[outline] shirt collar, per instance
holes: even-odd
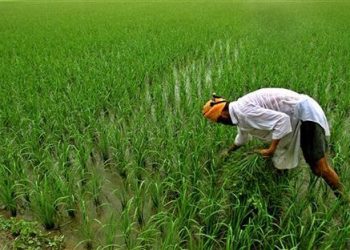
[[[237,125],[238,124],[238,120],[234,110],[234,107],[236,103],[236,101],[232,102],[230,102],[229,107],[229,112],[231,120],[234,125]]]

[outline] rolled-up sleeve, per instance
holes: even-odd
[[[280,139],[292,132],[292,128],[290,118],[287,114],[280,112],[272,110],[259,107],[255,107],[248,113],[246,113],[246,121],[249,125],[255,129],[272,131],[272,139]]]
[[[235,138],[234,144],[237,146],[241,146],[248,142],[249,140],[249,135],[248,133],[243,131],[238,127],[237,126],[237,130],[238,132]]]

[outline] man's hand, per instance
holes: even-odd
[[[272,140],[272,142],[269,148],[267,149],[260,149],[255,151],[260,154],[265,158],[267,158],[272,157],[275,152],[275,151],[280,140]]]
[[[228,150],[228,153],[230,153],[237,150],[237,149],[241,147],[239,146],[238,146],[234,144],[230,146]]]
[[[268,158],[273,156],[274,152],[275,151],[273,151],[269,148],[267,149],[261,149],[257,150],[257,153],[261,154],[264,158]]]
[[[220,154],[220,158],[224,158],[224,159],[228,157],[230,153],[238,149],[240,147],[234,144],[227,149],[223,150]]]

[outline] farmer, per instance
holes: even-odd
[[[304,157],[306,161],[315,175],[322,177],[338,197],[342,195],[342,187],[337,174],[328,163],[325,155],[326,147],[326,136],[330,135],[328,123],[324,113],[322,109],[316,101],[307,95],[297,93],[290,90],[279,88],[263,88],[247,94],[235,101],[230,102],[214,94],[212,99],[205,104],[202,111],[204,116],[212,121],[224,124],[237,126],[237,135],[233,145],[229,148],[228,152],[232,152],[247,142],[252,136],[271,143],[268,148],[257,150],[263,157],[272,157],[272,162],[277,169],[290,169],[296,167],[299,162],[299,152],[301,147]]]

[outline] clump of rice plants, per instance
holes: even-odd
[[[17,186],[19,185],[18,180],[15,179],[19,176],[14,173],[15,169],[10,169],[4,165],[0,165],[0,174],[2,177],[0,180],[0,184],[2,188],[0,190],[0,201],[6,210],[10,211],[10,212],[12,216],[16,216],[17,215],[18,199],[19,194],[17,193],[18,191]]]
[[[34,182],[32,188],[30,195],[30,198],[32,209],[34,212],[34,214],[43,225],[47,229],[53,229],[58,227],[59,225],[60,210],[59,209],[60,205],[64,201],[65,197],[62,196],[61,190],[58,182],[51,178],[53,177],[45,174],[42,178],[42,180]]]

